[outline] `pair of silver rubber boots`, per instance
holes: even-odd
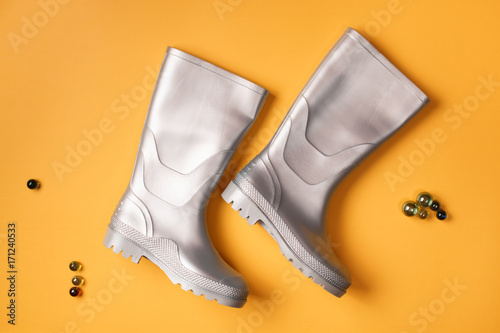
[[[160,267],[174,284],[180,284],[183,289],[230,307],[241,307],[245,304],[249,290],[245,280],[222,259],[214,247],[207,232],[205,217],[206,204],[240,141],[255,119],[266,98],[266,90],[236,75],[177,49],[168,48],[150,104],[131,180],[114,213],[105,236],[104,245],[137,263],[143,256]],[[325,57],[302,90],[270,142],[236,177],[223,192],[222,197],[252,225],[257,222],[275,239],[285,257],[304,274],[333,295],[341,297],[351,284],[349,271],[334,253],[323,257],[318,249],[328,243],[325,216],[330,196],[337,185],[359,162],[404,124],[429,101],[426,95],[418,88],[356,31],[348,28]]]

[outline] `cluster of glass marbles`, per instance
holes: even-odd
[[[431,194],[427,192],[421,192],[417,197],[417,201],[406,201],[403,205],[402,209],[404,214],[407,216],[413,216],[418,215],[422,219],[427,219],[428,213],[425,208],[429,207],[431,210],[436,212],[436,216],[439,220],[443,220],[447,218],[447,214],[444,210],[440,209],[440,203],[436,200],[434,200]]]
[[[72,279],[72,284],[75,286],[71,288],[69,292],[72,297],[76,297],[81,295],[82,294],[82,290],[79,286],[83,285],[84,281],[83,277],[79,275],[75,275]],[[71,261],[69,265],[70,270],[74,271],[78,271],[82,269],[82,265],[79,262],[75,261]]]
[[[72,297],[76,297],[82,295],[82,291],[80,287],[79,286],[83,285],[84,281],[83,277],[79,275],[75,275],[72,279],[72,284],[75,286],[71,288],[69,292]],[[36,190],[40,187],[40,183],[37,180],[33,179],[29,179],[27,183],[27,187],[32,190]],[[80,271],[82,268],[82,264],[77,261],[71,261],[69,265],[70,270],[75,271]]]

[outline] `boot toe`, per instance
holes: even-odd
[[[220,283],[238,289],[243,290],[247,292],[249,291],[248,285],[242,276],[230,276],[232,277],[227,277],[221,280]]]
[[[333,260],[328,260],[328,264],[329,264],[331,270],[337,275],[350,284],[351,282],[351,275],[348,269],[337,257],[336,259],[338,260],[331,261]]]

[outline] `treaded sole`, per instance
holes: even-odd
[[[186,280],[182,278],[172,271],[165,265],[158,260],[155,256],[132,241],[124,237],[108,227],[106,233],[103,244],[109,249],[111,249],[117,254],[121,253],[124,258],[128,259],[137,264],[139,263],[142,257],[146,258],[162,269],[173,284],[180,285],[183,290],[190,291],[197,296],[203,296],[210,301],[214,300],[223,305],[236,308],[241,308],[246,303],[246,299],[232,299],[209,291],[194,285]]]
[[[307,277],[312,279],[316,283],[335,296],[340,297],[344,295],[346,291],[339,288],[327,281],[312,269],[299,258],[287,244],[273,224],[263,211],[255,204],[253,200],[246,195],[234,181],[231,181],[221,195],[226,202],[230,204],[233,209],[238,212],[240,216],[247,220],[250,225],[259,224],[265,229],[278,244],[281,252],[292,264],[296,268]]]

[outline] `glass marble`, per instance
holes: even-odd
[[[72,284],[76,286],[82,285],[84,282],[84,280],[82,276],[76,275],[72,278]]]
[[[403,213],[407,216],[412,216],[416,215],[419,211],[419,207],[418,206],[415,202],[411,201],[407,201],[403,204],[402,209]]]
[[[417,197],[417,203],[422,207],[427,207],[433,203],[433,199],[432,195],[427,192],[421,192]]]
[[[440,203],[437,201],[433,201],[431,205],[430,204],[430,209],[434,211],[438,211],[440,208]]]
[[[447,218],[447,213],[443,210],[438,210],[436,214],[436,216],[439,220],[443,220]]]
[[[428,212],[425,210],[421,210],[419,213],[419,217],[422,219],[426,219],[428,215]]]
[[[27,183],[27,187],[30,189],[37,189],[40,185],[38,181],[34,179],[29,179]]]
[[[82,290],[78,287],[72,287],[69,292],[72,297],[76,297],[81,295],[82,294]]]
[[[80,263],[76,261],[72,261],[69,265],[70,270],[74,271],[78,271],[82,269],[82,265]]]

